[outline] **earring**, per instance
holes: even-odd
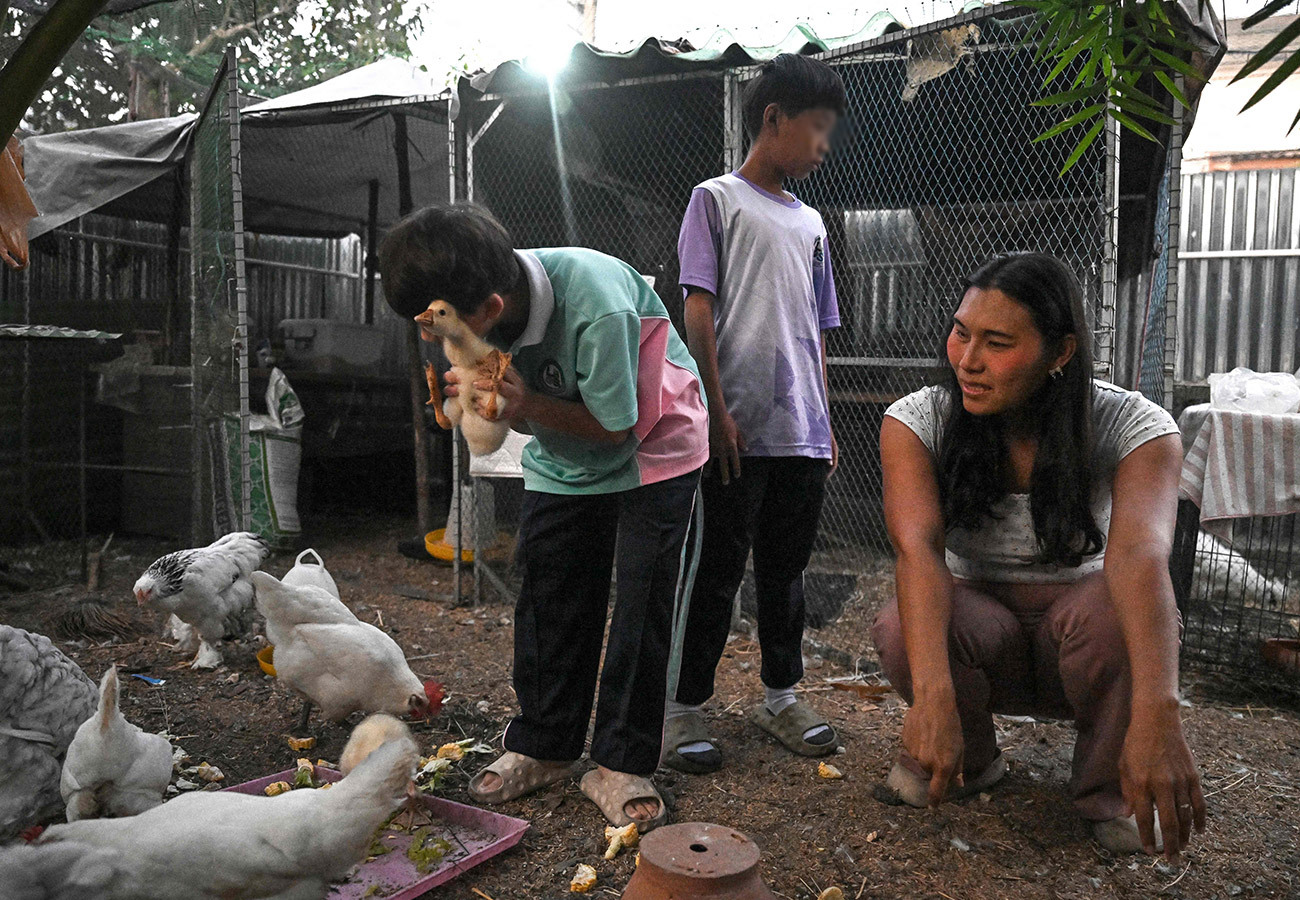
[[[1058,366],[1049,371],[1049,374],[1053,380],[1059,379],[1063,376],[1063,372],[1062,367]]]

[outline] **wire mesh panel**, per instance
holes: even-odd
[[[1181,501],[1173,564],[1174,583],[1183,619],[1183,656],[1187,660],[1250,675],[1251,681],[1300,691],[1300,657],[1287,648],[1300,651],[1300,532],[1297,515],[1237,519],[1228,543],[1206,533],[1199,528],[1199,509],[1190,501]]]
[[[1107,146],[1098,140],[1066,176],[1058,174],[1073,145],[1068,137],[1034,144],[1033,138],[1072,110],[1044,110],[1031,105],[1041,94],[1046,68],[1034,62],[1023,21],[965,17],[954,26],[873,42],[862,50],[827,59],[844,78],[849,105],[824,168],[793,190],[821,212],[827,226],[843,325],[828,338],[834,428],[840,445],[840,470],[829,484],[816,567],[849,571],[868,569],[869,558],[887,547],[881,504],[878,434],[884,409],[891,401],[939,377],[947,363],[938,356],[965,277],[996,253],[1032,249],[1060,256],[1079,276],[1093,321],[1104,320],[1108,217]]]
[[[222,533],[253,528],[249,458],[248,317],[244,267],[242,196],[239,163],[238,78],[233,48],[228,52],[195,128],[190,162],[192,307],[191,311],[193,515],[195,542],[202,542]]]
[[[813,616],[832,617],[863,590],[861,572],[879,572],[888,546],[882,515],[878,433],[888,403],[942,376],[938,352],[964,278],[997,252],[1034,249],[1058,255],[1079,275],[1098,335],[1098,359],[1104,372],[1109,360],[1109,315],[1114,303],[1115,143],[1098,140],[1064,178],[1059,173],[1074,144],[1068,137],[1034,144],[1033,138],[1075,110],[1035,108],[1048,68],[1033,61],[1031,19],[974,14],[865,43],[824,57],[844,78],[849,102],[825,166],[792,191],[821,212],[827,227],[843,325],[829,336],[832,419],[840,446],[840,470],[830,482],[819,542],[806,589]],[[620,256],[650,278],[680,328],[682,300],[675,243],[693,186],[740,165],[745,147],[739,107],[745,81],[758,70],[749,68],[575,88],[561,83],[531,94],[488,95],[465,103],[455,129],[467,141],[468,197],[489,207],[510,230],[518,247],[581,244]]]
[[[612,85],[555,85],[547,92],[485,97],[461,110],[468,136],[468,198],[487,206],[504,223],[518,247],[588,246],[621,258],[651,280],[679,327],[683,300],[678,283],[677,236],[693,186],[724,171],[723,74],[712,74],[646,79]]]

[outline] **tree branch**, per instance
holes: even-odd
[[[187,54],[190,58],[194,58],[210,51],[215,43],[224,43],[245,33],[254,32],[262,24],[278,16],[285,14],[286,10],[276,7],[270,11],[257,17],[254,21],[240,23],[235,25],[216,28],[197,43]]]
[[[56,0],[50,11],[35,24],[0,72],[0,145],[5,144],[17,128],[30,105],[63,57],[105,5],[106,0]]]

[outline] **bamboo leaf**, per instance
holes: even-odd
[[[1060,175],[1064,176],[1082,157],[1100,133],[1105,123],[1105,119],[1101,118],[1094,124],[1076,146],[1061,169]]]
[[[1106,108],[1105,103],[1098,103],[1089,106],[1051,127],[1031,140],[1031,143],[1036,143],[1051,139],[1093,117],[1103,113]]]
[[[1245,19],[1241,26],[1243,30],[1247,30],[1259,24],[1291,4],[1292,0],[1270,0],[1265,7]]]
[[[1242,108],[1242,112],[1246,111],[1263,99],[1270,93],[1300,66],[1300,50],[1285,60],[1268,78],[1252,96]]]
[[[1056,64],[1043,82],[1044,88],[1058,77],[1080,53],[1089,48],[1089,44],[1080,40],[1060,55]]]
[[[1146,128],[1142,126],[1134,119],[1117,109],[1112,109],[1109,114],[1118,122],[1125,127],[1142,137],[1153,142],[1157,142],[1157,139]]]
[[[1176,83],[1169,75],[1162,71],[1157,70],[1153,76],[1160,82],[1179,105],[1184,109],[1190,109],[1191,105],[1184,92],[1180,89]]]
[[[1201,75],[1191,63],[1171,53],[1167,53],[1158,47],[1151,47],[1151,54],[1175,72],[1188,78],[1200,79]]]
[[[1108,83],[1100,80],[1093,84],[1068,91],[1055,94],[1033,101],[1031,105],[1038,106],[1048,106],[1065,104],[1093,98],[1106,92],[1108,87]]]
[[[1175,120],[1171,116],[1156,108],[1125,97],[1113,97],[1112,102],[1115,107],[1129,115],[1169,125],[1175,124]]]
[[[1234,83],[1252,74],[1276,57],[1300,35],[1300,17],[1287,26],[1276,36],[1254,54],[1233,78]]]

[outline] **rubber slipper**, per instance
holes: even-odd
[[[664,750],[662,763],[676,770],[691,774],[705,774],[715,772],[722,768],[723,760],[701,716],[697,713],[692,712],[668,719],[665,725],[663,742]],[[708,742],[713,748],[707,751],[682,754],[677,751],[679,747],[698,742]]]
[[[886,779],[886,786],[895,792],[903,803],[916,808],[924,808],[928,806],[930,779],[897,760]],[[996,784],[1006,775],[1007,765],[1001,752],[980,774],[964,777],[962,786],[951,782],[944,799],[950,801],[956,801],[984,791]]]
[[[643,834],[667,822],[668,816],[667,805],[649,778],[625,773],[608,771],[602,774],[597,768],[585,773],[580,782],[581,791],[595,803],[610,823],[618,828],[635,823]],[[648,820],[634,820],[626,813],[626,804],[636,800],[655,800],[660,809],[656,816]]]
[[[800,701],[786,707],[779,714],[773,715],[762,703],[753,711],[751,718],[762,729],[774,737],[792,752],[805,757],[823,757],[835,753],[839,739],[832,728],[831,739],[823,743],[812,743],[804,739],[804,733],[819,727],[831,728],[829,722],[804,702]]]
[[[488,804],[497,804],[518,798],[565,779],[574,773],[576,762],[551,762],[539,760],[508,750],[472,778],[467,791],[477,801]],[[482,790],[481,784],[488,772],[496,774],[503,780],[501,786],[491,791]]]

